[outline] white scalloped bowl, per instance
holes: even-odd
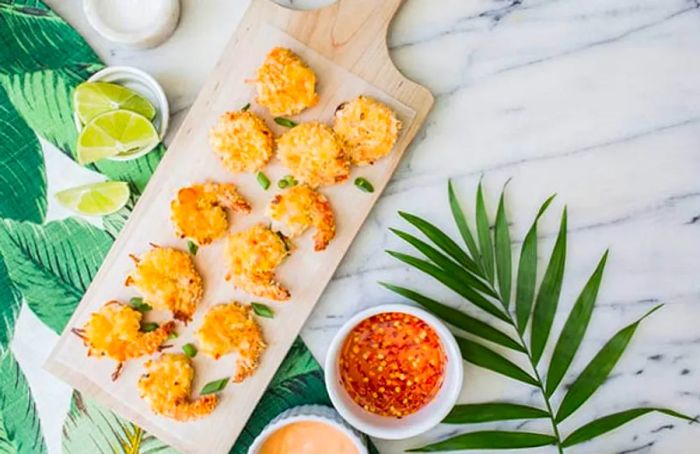
[[[343,418],[354,427],[370,436],[385,439],[403,439],[418,435],[434,427],[444,419],[456,403],[463,385],[463,363],[459,348],[453,335],[439,319],[421,308],[402,304],[388,304],[370,308],[360,312],[348,320],[339,330],[330,345],[325,362],[325,383],[332,403]],[[438,334],[447,359],[444,381],[436,396],[426,405],[418,411],[403,418],[397,418],[377,415],[366,411],[352,400],[341,383],[338,364],[341,349],[346,337],[358,323],[374,315],[395,312],[410,314],[424,321]]]

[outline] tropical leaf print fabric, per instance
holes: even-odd
[[[149,434],[78,392],[70,389],[42,370],[41,366],[92,279],[165,151],[163,146],[136,160],[123,162],[105,161],[86,167],[79,166],[74,160],[77,135],[72,116],[71,96],[75,86],[104,66],[97,56],[77,32],[39,0],[0,0],[0,454],[87,453],[170,454],[176,452]],[[256,434],[278,413],[293,406],[308,403],[329,403],[323,383],[322,371],[302,342],[297,340],[231,453],[245,453]],[[101,219],[76,218],[56,204],[51,194],[67,187],[103,180],[128,181],[134,196],[124,209]]]

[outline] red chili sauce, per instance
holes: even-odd
[[[400,418],[416,412],[430,402],[438,392],[443,382],[446,363],[446,357],[438,334],[424,321],[410,314],[393,312],[375,315],[360,322],[348,335],[343,345],[339,361],[340,377],[342,384],[352,400],[369,412],[380,415]]]

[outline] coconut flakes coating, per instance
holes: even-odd
[[[262,169],[269,161],[273,155],[274,145],[273,134],[261,118],[249,111],[227,112],[220,117],[217,124],[210,130],[209,135],[210,144],[214,152],[218,157],[225,168],[234,173],[245,172],[253,172]]]
[[[294,115],[316,104],[318,100],[318,96],[316,92],[316,76],[312,69],[292,51],[286,48],[276,47],[268,53],[263,63],[259,68],[256,75],[257,101],[260,105],[267,107],[273,116]]]

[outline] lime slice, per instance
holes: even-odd
[[[108,182],[94,183],[63,190],[54,195],[61,205],[83,215],[94,216],[102,216],[115,212],[124,206],[129,199],[130,191],[127,183],[114,181]]]
[[[74,103],[74,107],[82,123],[86,124],[95,117],[103,113],[120,109],[132,111],[138,113],[151,120],[155,117],[156,111],[153,105],[144,97],[132,90],[116,84],[101,82],[85,82],[76,87],[73,97]]]
[[[104,158],[122,154],[126,155],[138,153],[145,150],[154,148],[160,141],[157,131],[151,122],[145,116],[126,110],[116,110],[99,115],[86,124],[79,136],[77,150],[78,161],[82,164],[88,164]]]

